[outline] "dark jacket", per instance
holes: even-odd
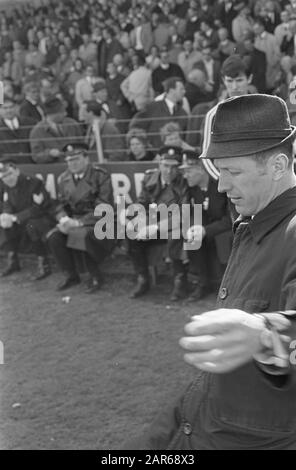
[[[29,138],[31,129],[34,125],[34,121],[28,118],[18,117],[19,124],[19,128],[12,130],[6,125],[3,119],[0,119],[0,152],[1,156],[10,156],[20,163],[32,163],[31,152]]]
[[[214,93],[212,92],[208,92],[205,90],[203,90],[199,87],[193,83],[187,82],[187,83],[185,87],[186,91],[186,95],[185,95],[188,100],[190,107],[191,110],[198,104],[212,101],[214,98]]]
[[[153,214],[149,214],[148,210],[150,204],[163,205],[167,207],[179,206],[179,205],[186,190],[186,182],[181,174],[177,172],[176,176],[170,184],[163,186],[161,179],[161,174],[159,169],[150,169],[146,171],[142,184],[142,189],[137,201],[138,203],[143,205],[147,211],[146,215],[150,217],[149,223],[157,223],[159,228],[160,235],[168,234],[169,239],[173,229],[176,228],[176,220],[171,211],[165,212],[158,211],[153,222]]]
[[[247,65],[248,73],[252,75],[252,83],[256,88],[259,93],[266,93],[266,55],[264,52],[254,48],[253,52],[250,54],[245,53],[243,59]]]
[[[64,146],[75,141],[83,142],[82,130],[78,122],[66,116],[59,125],[61,131],[59,135],[54,132],[48,123],[46,118],[35,125],[30,134],[30,140],[32,155],[32,159],[37,163],[50,163],[59,161],[59,159],[51,157],[49,153],[51,149],[59,149],[61,152]]]
[[[202,191],[198,186],[192,188],[188,188],[184,199],[183,203],[198,204],[202,204],[202,225],[204,226],[206,233],[206,238],[214,240],[216,246],[217,254],[221,264],[226,264],[230,254],[232,237],[232,225],[227,198],[225,193],[219,193],[217,188],[218,184],[213,178],[209,177],[209,184],[206,192]]]
[[[154,91],[158,94],[160,94],[164,92],[163,82],[167,79],[173,77],[180,77],[185,83],[185,77],[183,72],[180,66],[176,64],[172,63],[170,63],[168,68],[164,69],[160,66],[153,70],[152,73],[151,77],[152,81],[152,87]]]
[[[174,407],[161,415],[150,429],[145,440],[138,441],[137,445],[129,448],[156,449],[221,449],[296,449],[296,394],[295,366],[291,365],[285,376],[271,375],[262,370],[262,366],[253,360],[231,372],[222,374],[216,374],[205,372],[199,373],[197,377]],[[296,309],[296,188],[294,187],[275,199],[251,220],[242,221],[236,228],[232,253],[220,289],[217,302],[217,308],[241,309],[249,313],[283,312]],[[295,316],[290,316],[291,326],[285,333],[293,340],[296,336],[296,323]],[[287,343],[287,354],[292,353]]]
[[[37,106],[32,104],[29,100],[25,99],[24,100],[21,104],[19,109],[19,113],[22,118],[27,118],[31,119],[35,126],[38,122],[42,120],[44,115],[40,113],[41,106]]]
[[[16,215],[20,224],[27,223],[30,219],[38,219],[44,217],[49,217],[53,210],[53,203],[48,192],[46,190],[42,181],[35,177],[20,174],[16,186],[12,188],[5,185],[1,186],[3,192],[2,195],[2,212]]]
[[[85,226],[93,226],[99,220],[94,214],[95,207],[101,203],[113,205],[113,193],[110,176],[108,172],[96,164],[92,165],[90,163],[83,177],[76,185],[72,175],[68,169],[60,175],[58,179],[58,198],[60,203],[56,212],[65,211],[71,217],[77,218]]]
[[[168,206],[174,202],[178,203],[185,191],[186,183],[181,174],[178,173],[176,177],[172,183],[164,190],[163,186],[162,186],[160,170],[158,169],[150,169],[145,172],[145,175],[142,184],[142,189],[137,201],[137,202],[141,204],[146,208],[148,208],[150,204],[154,203],[158,204],[163,203]]]

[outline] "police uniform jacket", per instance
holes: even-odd
[[[2,212],[16,215],[19,223],[24,224],[33,219],[44,219],[44,230],[48,229],[48,221],[52,219],[53,202],[50,197],[49,193],[46,190],[42,181],[36,177],[20,174],[16,186],[11,188],[3,184],[1,192],[2,194]]]
[[[149,208],[149,204],[155,203],[158,204],[162,203],[168,206],[173,203],[179,203],[184,192],[185,191],[186,183],[182,175],[178,173],[176,177],[172,183],[166,186],[163,185],[161,179],[161,174],[159,169],[150,169],[145,172],[145,174],[142,185],[142,189],[140,194],[138,198],[138,203],[142,204],[145,208]]]
[[[69,216],[77,219],[85,226],[93,227],[98,220],[98,217],[94,216],[94,211],[96,206],[101,203],[109,204],[113,207],[113,193],[110,176],[106,170],[97,165],[93,165],[89,164],[83,177],[76,183],[72,174],[68,169],[58,177],[58,185],[59,199],[60,203],[57,209],[57,212],[64,210]]]
[[[152,217],[148,210],[150,204],[164,205],[168,207],[172,205],[179,205],[181,201],[182,195],[185,191],[186,183],[182,175],[178,172],[173,182],[165,186],[161,179],[161,174],[159,169],[151,169],[146,171],[142,184],[142,189],[137,202],[145,207],[146,211],[147,221],[148,224],[148,216]],[[162,227],[166,231],[167,226],[169,234],[175,228],[176,221],[169,210],[167,218],[165,212],[163,217],[161,211],[157,211],[153,220],[149,219],[149,223],[158,223],[160,232]],[[181,213],[180,215],[180,221],[181,219]],[[177,222],[179,227],[178,219]]]

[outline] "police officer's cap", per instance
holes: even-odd
[[[182,165],[179,166],[180,169],[184,169],[189,168],[193,166],[197,166],[201,164],[201,160],[199,159],[200,151],[201,150],[198,149],[194,150],[189,150],[183,151],[182,156]]]
[[[182,159],[182,150],[180,147],[174,146],[164,146],[159,149],[158,153],[160,158],[160,161],[164,161],[167,163],[175,164],[177,165],[181,163]]]
[[[76,143],[70,143],[65,146],[64,146],[63,150],[65,154],[65,159],[66,161],[71,160],[71,158],[81,154],[87,155],[87,153],[89,149],[87,145],[88,144],[75,142]]]

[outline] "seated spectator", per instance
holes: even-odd
[[[183,153],[183,163],[180,167],[184,173],[184,177],[187,181],[188,187],[182,203],[191,204],[191,215],[193,219],[193,204],[202,204],[202,216],[201,245],[199,249],[186,251],[189,261],[189,266],[185,265],[179,257],[182,250],[182,240],[172,240],[170,247],[170,256],[173,261],[173,265],[175,276],[175,284],[171,300],[178,300],[187,296],[188,292],[187,277],[187,270],[196,275],[197,279],[195,290],[191,294],[188,300],[193,301],[199,300],[212,290],[217,289],[221,281],[231,249],[232,231],[231,233],[232,224],[228,208],[227,196],[218,192],[217,182],[209,176],[201,161],[197,152],[188,151]],[[187,236],[188,242],[193,241],[201,227],[192,225]]]
[[[137,277],[137,283],[134,290],[131,295],[131,298],[137,298],[144,295],[149,291],[150,287],[148,267],[148,251],[153,247],[167,244],[169,237],[169,233],[172,233],[174,220],[172,216],[169,220],[156,220],[152,226],[148,218],[149,206],[152,204],[163,204],[169,207],[173,203],[178,203],[182,196],[186,187],[185,181],[177,169],[181,161],[181,149],[177,147],[163,147],[159,150],[160,160],[158,169],[147,170],[142,183],[142,190],[136,202],[145,207],[147,219],[146,225],[139,231],[136,239],[128,239],[129,250]],[[129,209],[126,210],[127,218],[129,215]]]
[[[15,99],[8,96],[4,96],[4,102],[0,110],[1,117],[0,120],[0,154],[4,157],[10,156],[21,163],[32,163],[29,139],[30,132],[35,123],[34,120],[27,117],[23,117],[19,116],[18,109]]]
[[[19,113],[20,117],[28,118],[32,120],[36,124],[44,118],[44,113],[40,101],[40,89],[38,83],[30,81],[24,84],[23,91],[25,95],[25,98],[21,104],[19,109]]]
[[[48,163],[61,161],[63,158],[62,148],[70,141],[71,142],[76,139],[78,142],[83,140],[81,127],[76,121],[66,116],[65,107],[64,103],[59,99],[55,97],[50,97],[44,104],[44,108],[45,118],[34,126],[30,134],[30,140],[32,155],[32,159],[37,163]]]
[[[121,83],[120,87],[123,94],[135,111],[139,111],[145,108],[146,105],[152,101],[153,97],[153,91],[151,85],[151,71],[146,68],[145,64],[145,60],[142,56],[135,54],[132,59],[133,70],[125,80]]]
[[[126,138],[127,145],[129,149],[128,160],[133,161],[149,161],[154,160],[155,155],[153,153],[149,148],[147,136],[145,132],[141,129],[133,128],[127,133]]]
[[[65,152],[68,169],[59,176],[58,183],[59,204],[56,211],[56,218],[58,223],[55,229],[49,232],[47,236],[48,242],[55,259],[65,276],[63,281],[56,289],[62,291],[80,283],[80,279],[75,262],[75,253],[82,251],[89,276],[87,283],[86,293],[95,293],[101,286],[103,280],[98,266],[111,251],[115,241],[106,239],[101,240],[97,239],[94,232],[94,226],[100,217],[94,216],[94,208],[101,203],[113,206],[113,191],[110,176],[107,171],[98,166],[92,166],[89,159],[86,145],[74,142],[66,146]]]
[[[0,217],[0,226],[4,235],[4,249],[7,254],[7,266],[1,275],[5,277],[21,270],[18,256],[21,245],[27,237],[30,241],[33,251],[38,258],[38,269],[36,274],[33,279],[40,280],[51,274],[47,251],[45,243],[45,235],[54,225],[54,220],[50,214],[53,208],[51,200],[41,180],[35,177],[27,176],[23,175],[15,163],[8,159],[0,161],[0,178],[3,185],[3,196],[2,207]]]
[[[100,137],[100,144],[102,148],[104,159],[111,161],[121,161],[126,160],[124,141],[122,135],[114,124],[108,120],[107,114],[99,103],[93,100],[94,101],[88,101],[84,103],[85,109],[84,111],[85,115],[85,121],[88,126],[86,132],[85,141],[90,151],[92,151],[91,155],[92,159],[97,160],[97,139],[94,126],[98,125]]]
[[[164,146],[173,146],[181,148],[183,150],[190,150],[194,151],[194,147],[191,146],[184,141],[181,136],[181,130],[179,124],[175,122],[170,122],[166,124],[160,129],[160,134],[162,142]]]

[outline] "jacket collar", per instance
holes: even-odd
[[[296,186],[287,190],[279,196],[269,203],[270,204],[252,218],[240,216],[238,218],[234,223],[234,233],[240,223],[248,223],[249,225],[250,231],[256,243],[259,244],[264,237],[269,233],[287,217],[296,211]]]
[[[85,172],[84,171],[83,179],[84,179],[88,180],[90,176],[92,168],[92,166],[93,165],[89,164],[88,165]],[[73,178],[73,174],[68,170],[66,170],[66,173],[64,177],[64,181],[71,180],[72,182]]]

